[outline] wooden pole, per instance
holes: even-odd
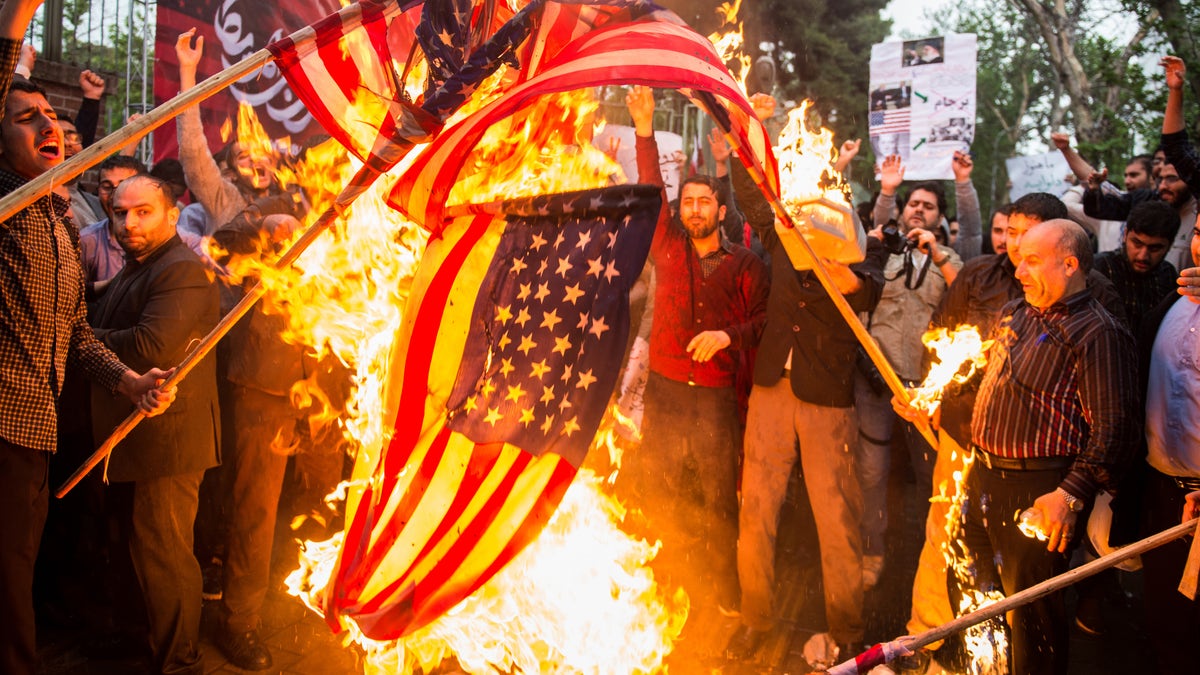
[[[186,109],[202,101],[266,64],[272,58],[267,50],[263,49],[225,70],[209,78],[150,111],[135,121],[100,139],[62,164],[30,181],[0,200],[0,221],[7,220],[57,185],[64,184],[119,150],[138,141],[146,134],[170,120]]]
[[[175,386],[185,378],[195,366],[214,348],[219,341],[253,306],[267,291],[260,280],[245,295],[189,353],[164,382],[163,387]],[[376,172],[365,165],[339,197],[337,202],[323,213],[287,250],[274,264],[274,269],[281,270],[293,264],[315,239],[323,233],[334,220],[342,215],[353,200],[369,187],[371,181],[360,181],[359,177]],[[56,497],[62,498],[103,460],[109,456],[116,445],[128,435],[146,416],[138,409],[134,409],[113,431],[105,441],[55,492]]]
[[[265,65],[272,57],[268,49],[264,48],[183,92],[117,131],[102,138],[64,163],[30,181],[0,200],[0,221],[5,221],[51,190],[53,186],[64,184],[119,150],[139,140],[146,134],[175,117],[184,110],[195,105]],[[315,45],[315,31],[310,25],[293,32],[289,37],[300,51]],[[361,20],[361,8],[356,2],[337,12],[347,24]],[[399,11],[394,4],[392,10]]]
[[[897,641],[905,648],[912,651],[957,633],[1069,586],[1136,556],[1196,532],[1200,519],[1196,519],[1175,526],[1118,549],[1106,555],[1060,575],[1051,578],[992,604],[982,607],[942,625],[913,636],[905,636]],[[852,658],[827,671],[834,675],[850,675],[857,672],[856,659]]]
[[[911,396],[879,347],[835,284],[830,274],[805,237],[797,232],[797,237],[801,243],[805,252],[813,262],[813,271],[840,313],[874,364],[897,399],[906,404],[911,403]],[[744,163],[752,177],[766,196],[778,216],[792,229],[796,229],[796,225],[782,203],[780,197],[774,194],[757,166]],[[938,443],[930,427],[914,425],[929,445],[936,450]],[[736,138],[726,130],[725,135],[731,147],[741,150]]]

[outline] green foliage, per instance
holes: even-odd
[[[1091,84],[1091,96],[1085,105],[1094,117],[1090,130],[1076,130],[1069,101],[1033,18],[1010,2],[1002,5],[974,0],[931,17],[937,32],[976,33],[979,48],[977,82],[978,124],[973,148],[977,164],[973,176],[985,213],[1006,200],[1008,179],[1004,160],[1016,155],[1047,151],[1051,131],[1073,132],[1078,151],[1096,167],[1107,166],[1118,180],[1128,158],[1152,148],[1157,140],[1164,98],[1157,70],[1146,71],[1143,65],[1154,60],[1146,55],[1147,43],[1134,46],[1122,72],[1119,66],[1128,36],[1117,37],[1112,27],[1124,24],[1133,25],[1134,16],[1107,5],[1102,13],[1093,3],[1082,3],[1083,10],[1075,15],[1074,50]],[[1080,137],[1095,137],[1093,142],[1079,142]]]
[[[148,63],[153,65],[153,30],[148,45],[143,39],[141,30],[148,20],[145,6],[135,3],[133,18],[134,34],[130,34],[130,24],[127,4],[118,12],[116,3],[97,3],[90,0],[64,0],[61,19],[47,18],[62,22],[61,62],[73,65],[116,78],[116,89],[106,91],[105,98],[107,130],[99,130],[100,136],[122,126],[131,111],[129,104],[141,103],[144,91],[148,102],[153,102],[153,84],[150,77],[136,79],[130,82],[128,97],[126,91],[127,64],[131,54],[138,62],[134,70],[140,70],[143,50],[149,48]]]

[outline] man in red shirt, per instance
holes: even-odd
[[[643,506],[666,545],[662,555],[667,573],[681,572],[680,582],[698,605],[733,607],[736,602],[737,470],[742,431],[735,381],[749,350],[757,345],[766,317],[768,274],[764,263],[747,248],[724,239],[718,225],[725,213],[724,197],[715,178],[693,175],[681,185],[679,212],[681,228],[664,205],[650,251],[655,270],[654,313],[650,339],[649,376],[645,391],[644,444],[632,463],[633,474],[642,479]],[[633,87],[626,100],[635,125],[639,181],[663,185],[653,127],[654,98],[650,88]]]

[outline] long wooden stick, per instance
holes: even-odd
[[[879,347],[847,300],[836,286],[830,274],[805,237],[800,233],[778,195],[774,194],[758,167],[743,163],[780,218],[797,233],[797,237],[813,264],[813,270],[821,284],[897,399],[906,404],[911,403],[911,396]],[[932,448],[937,449],[938,443],[930,428],[913,424]],[[731,147],[741,150],[737,138],[726,129],[725,136]]]
[[[137,120],[104,137],[60,165],[25,184],[0,200],[0,221],[7,220],[57,185],[64,184],[100,162],[106,157],[139,140],[146,134],[175,117],[184,110],[199,103],[267,64],[272,57],[268,49],[264,48],[203,81],[148,112]],[[291,33],[289,37],[296,45],[298,51],[315,43],[315,31],[310,25]],[[338,12],[346,23],[361,19],[361,8],[355,3],[344,8]]]
[[[219,341],[253,306],[267,291],[260,280],[245,295],[187,355],[161,387],[168,388],[181,382],[190,372],[216,345]],[[328,228],[369,185],[371,181],[360,181],[359,177],[375,172],[372,168],[365,166],[359,170],[359,175],[352,179],[335,204],[326,210],[287,250],[274,264],[275,270],[283,269],[293,264],[312,242]],[[136,407],[113,431],[105,441],[56,491],[55,496],[61,499],[93,469],[110,454],[117,444],[127,436],[146,416]]]
[[[897,641],[909,650],[914,650],[940,640],[1069,586],[1136,556],[1196,532],[1200,519],[1180,524],[1118,549],[1111,553],[1057,576],[1051,578],[992,604],[982,607],[942,625],[916,635],[901,638]],[[861,666],[852,658],[827,671],[832,675],[854,675]]]

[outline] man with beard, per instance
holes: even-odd
[[[1160,167],[1155,190],[1135,190],[1125,194],[1109,194],[1098,188],[1089,187],[1084,196],[1085,213],[1090,217],[1114,220],[1126,220],[1132,206],[1147,200],[1158,199],[1167,203],[1175,210],[1179,221],[1166,260],[1178,269],[1190,265],[1190,233],[1197,214],[1197,201],[1173,164],[1164,162]],[[1089,184],[1096,182],[1103,174],[1094,174]]]
[[[885,282],[879,303],[871,314],[868,328],[900,379],[911,387],[923,378],[924,347],[920,339],[933,312],[964,263],[951,247],[937,244],[934,231],[941,226],[947,203],[941,184],[934,182],[916,183],[903,196],[899,223],[887,221],[887,203],[894,199],[905,172],[900,156],[887,156],[880,167],[880,198],[876,205],[875,222],[880,223],[870,234],[888,245],[889,253],[884,269]],[[884,536],[888,525],[887,486],[891,463],[893,429],[897,418],[890,405],[891,392],[872,368],[855,375],[855,403],[858,415],[858,441],[855,445],[856,468],[864,497],[862,521],[864,591],[875,587],[884,567]],[[909,424],[904,426],[904,436],[920,492],[929,491],[935,452]],[[957,151],[952,162],[957,184],[970,186],[971,158]],[[979,230],[977,217],[973,230]]]
[[[168,405],[173,393],[153,389],[164,373],[154,368],[139,377],[99,342],[86,322],[82,276],[74,246],[63,217],[70,203],[56,194],[44,194],[0,225],[0,301],[6,309],[0,323],[0,514],[0,672],[13,675],[31,675],[37,671],[36,629],[32,594],[34,567],[48,507],[50,454],[56,450],[56,403],[69,362],[109,392],[119,392],[148,414],[157,414]],[[0,155],[0,196],[11,193],[62,162],[63,135],[44,92],[26,80],[11,80],[23,35],[42,0],[7,0],[0,8]]]
[[[1131,209],[1120,249],[1099,254],[1095,260],[1094,269],[1109,278],[1124,302],[1127,324],[1133,330],[1137,330],[1144,315],[1176,288],[1177,269],[1165,259],[1177,226],[1177,214],[1169,204],[1159,201],[1146,201],[1138,204]]]
[[[193,553],[193,525],[197,512],[199,487],[205,470],[217,463],[218,414],[215,361],[208,359],[199,363],[179,388],[177,405],[170,413],[142,424],[117,445],[108,468],[111,513],[122,543],[126,545],[145,604],[154,668],[161,673],[203,673],[199,645],[202,574]],[[143,173],[124,180],[111,198],[113,231],[128,260],[96,307],[92,322],[97,337],[124,360],[140,367],[169,366],[183,361],[191,345],[209,332],[219,319],[219,297],[202,260],[175,234],[178,209],[166,184]],[[94,436],[102,438],[131,412],[129,404],[92,385],[92,404]]]
[[[656,279],[643,429],[644,443],[631,464],[642,496],[662,506],[657,519],[648,507],[652,525],[662,532],[669,573],[685,575],[680,580],[701,606],[719,605],[729,608],[736,605],[737,467],[741,436],[736,377],[746,353],[757,345],[766,317],[768,279],[765,264],[747,248],[724,239],[718,225],[726,210],[716,178],[692,176],[682,183],[679,213],[683,228],[675,226],[665,203],[650,250]],[[633,87],[626,99],[635,126],[639,181],[663,185],[653,127],[654,99],[649,87]]]

